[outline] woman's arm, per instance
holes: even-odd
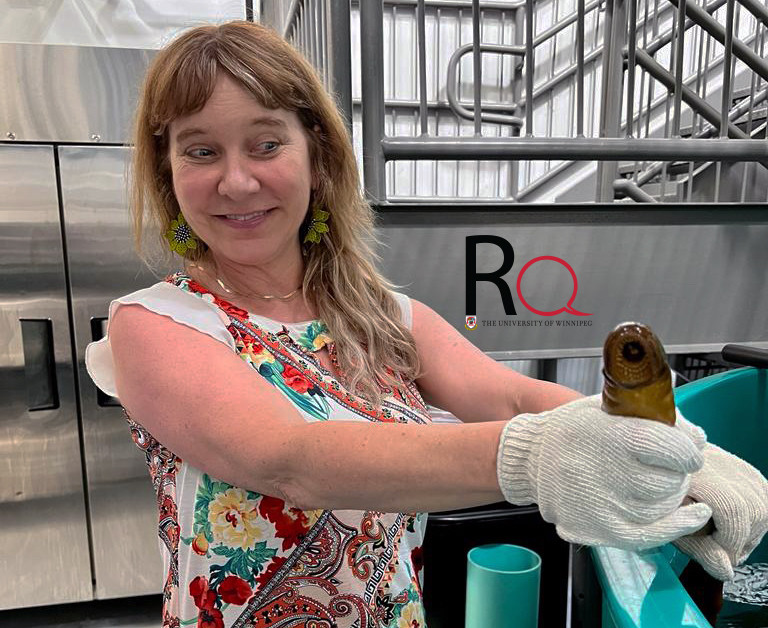
[[[131,417],[182,459],[218,479],[261,493],[279,497],[300,508],[364,509],[391,512],[444,510],[502,501],[496,474],[497,447],[503,423],[452,425],[376,424],[350,421],[307,423],[279,392],[221,342],[136,305],[119,306],[109,326],[118,396]]]
[[[432,309],[413,299],[413,333],[422,365],[423,375],[416,381],[425,399],[432,405],[448,411],[464,422],[493,421],[508,419],[520,413],[536,413],[556,407],[582,396],[577,392],[560,385],[527,377],[508,368],[490,358],[467,340]]]

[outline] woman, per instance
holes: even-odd
[[[701,430],[681,419],[676,430],[643,420],[606,416],[597,401],[556,385],[526,378],[489,360],[428,307],[393,291],[373,266],[372,214],[360,195],[354,156],[341,118],[310,65],[274,33],[253,23],[240,22],[189,30],[155,57],[145,82],[136,117],[133,200],[138,239],[148,222],[183,259],[185,270],[156,285],[112,302],[108,337],[88,348],[87,364],[96,384],[121,399],[137,445],[144,450],[158,499],[161,547],[165,562],[164,625],[233,626],[423,626],[418,558],[428,512],[507,500],[517,504],[538,503],[543,517],[568,541],[636,548],[661,544],[698,530],[713,514],[710,502],[680,506],[711,451]],[[764,508],[722,547],[710,538],[706,566],[714,573],[724,573],[766,530]],[[465,425],[430,425],[425,401],[455,414]],[[764,504],[766,491],[760,476],[752,481]],[[723,519],[718,530],[734,528]]]

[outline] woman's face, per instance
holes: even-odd
[[[265,108],[223,72],[209,100],[200,111],[174,120],[169,126],[171,167],[175,194],[185,218],[195,232],[210,248],[217,262],[259,266],[300,254],[298,230],[307,212],[312,184],[312,174],[307,134],[295,112]]]

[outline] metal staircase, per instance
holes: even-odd
[[[284,5],[284,33],[307,51],[337,92],[351,122],[370,197],[379,204],[410,203],[542,203],[582,201],[687,202],[767,201],[768,181],[763,163],[768,163],[765,135],[765,102],[768,95],[768,63],[763,57],[768,10],[760,0],[557,0],[497,2],[473,0],[365,0],[361,2],[294,0]]]

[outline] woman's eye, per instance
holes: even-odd
[[[261,152],[265,153],[269,153],[273,152],[279,148],[280,144],[278,141],[266,141],[258,144],[258,148]]]
[[[191,157],[200,159],[207,158],[213,155],[213,151],[207,148],[195,148],[187,151],[186,154]]]

